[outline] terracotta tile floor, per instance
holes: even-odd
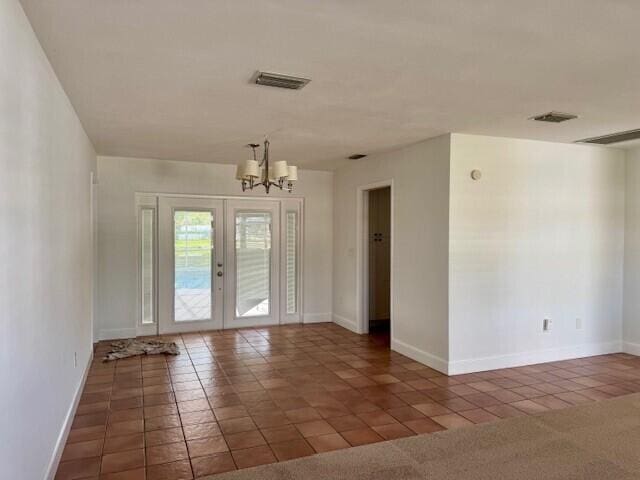
[[[388,339],[383,336],[359,336],[333,324],[322,324],[204,332],[171,337],[181,345],[183,353],[176,357],[153,356],[102,363],[101,358],[108,345],[99,343],[56,479],[149,480],[188,479],[380,441],[571,406],[640,391],[640,357],[618,354],[448,377],[388,349]]]

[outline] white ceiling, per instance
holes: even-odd
[[[340,165],[348,154],[378,152],[451,131],[563,142],[640,127],[640,6],[637,0],[541,0],[401,0],[21,0],[35,30],[99,154],[225,163],[235,163],[249,153],[242,146],[271,133],[273,156],[310,168],[330,169]],[[313,81],[299,92],[252,85],[248,82],[257,69],[309,77]],[[575,113],[581,118],[561,124],[534,123],[526,118],[551,110]]]

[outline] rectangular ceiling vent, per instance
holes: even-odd
[[[544,122],[559,123],[569,120],[576,119],[577,117],[576,115],[558,112],[554,111],[532,117],[531,118],[532,120]]]
[[[274,73],[262,72],[258,71],[255,76],[254,81],[255,84],[280,88],[297,90],[301,89],[311,81],[309,79]]]
[[[578,140],[577,143],[601,144],[604,145],[613,144],[623,142],[640,139],[640,129],[625,131],[601,136]]]

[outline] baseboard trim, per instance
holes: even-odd
[[[391,339],[391,349],[416,361],[445,374],[449,374],[448,370],[449,366],[447,361],[437,356],[396,339]]]
[[[631,354],[633,355],[640,356],[640,344],[631,342],[625,342],[627,341],[623,342],[623,346],[622,351],[625,353]]]
[[[91,350],[89,356],[82,378],[77,388],[71,405],[64,420],[63,427],[57,439],[54,450],[51,457],[45,478],[48,480],[54,480],[72,424],[87,378],[93,359],[93,350]]]
[[[331,313],[304,313],[304,319],[303,323],[307,324],[310,323],[327,323],[332,321]]]
[[[128,338],[133,338],[137,336],[137,328],[122,328],[120,329],[102,329],[100,332],[100,340],[110,340]]]
[[[622,352],[622,342],[617,341],[592,344],[587,344],[551,349],[479,358],[454,361],[449,362],[448,370],[449,375],[464,374],[504,368],[509,368],[542,363],[587,357],[606,354],[617,353]]]
[[[332,316],[332,321],[336,324],[351,331],[355,333],[359,333],[356,322],[341,316],[334,313]]]

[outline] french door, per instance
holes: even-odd
[[[223,200],[198,198],[160,197],[158,214],[159,218],[159,275],[158,290],[159,316],[158,320],[160,333],[171,333],[223,328],[224,270],[224,215]]]
[[[158,202],[158,333],[173,333],[213,329],[268,325],[301,320],[298,301],[299,291],[299,228],[297,224],[300,212],[299,202],[293,201],[197,198],[160,196]],[[286,223],[281,231],[280,223],[281,212]],[[282,300],[285,310],[279,309]],[[285,265],[280,269],[281,257]],[[280,283],[284,285],[281,294]]]
[[[227,257],[226,283],[228,290],[224,327],[229,328],[274,324],[279,323],[279,245],[280,237],[279,214],[279,203],[271,201],[226,200],[226,247]]]

